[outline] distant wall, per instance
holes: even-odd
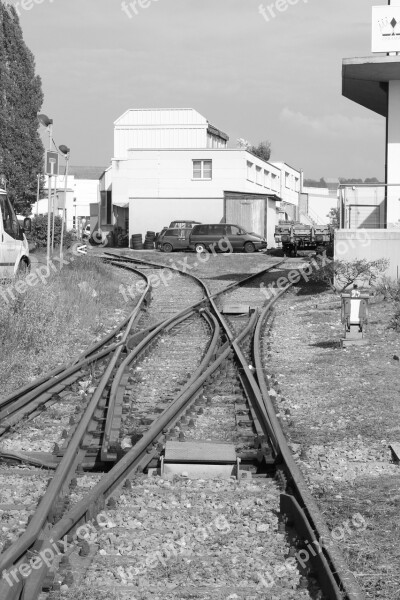
[[[395,279],[400,279],[400,230],[364,229],[342,229],[335,232],[335,244],[334,252],[335,260],[352,260],[365,258],[369,261],[387,257],[390,261],[390,265],[386,275]]]

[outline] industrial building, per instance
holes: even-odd
[[[236,222],[248,229],[266,237],[270,246],[274,245],[274,229],[280,214],[297,217],[302,175],[300,171],[282,162],[266,162],[245,149],[227,148],[228,136],[195,110],[174,108],[170,109],[129,109],[114,123],[114,156],[108,169],[104,171],[100,179],[100,200],[98,208],[92,207],[92,225],[104,232],[112,232],[118,236],[160,230],[173,219],[189,219],[205,222]]]

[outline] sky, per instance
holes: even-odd
[[[336,177],[384,177],[385,119],[341,96],[341,76],[342,58],[371,55],[371,6],[388,4],[383,0],[295,0],[282,13],[276,7],[282,0],[131,0],[124,5],[118,0],[7,0],[18,7],[25,41],[35,56],[37,74],[41,75],[44,94],[43,112],[54,120],[54,140],[71,148],[71,165],[108,166],[113,155],[113,122],[129,108],[157,108],[176,107],[195,108],[215,126],[230,135],[229,147],[236,147],[237,138],[243,138],[255,145],[265,139],[272,144],[271,160],[282,161],[304,171],[305,178]],[[266,19],[260,12],[260,4],[266,9]]]

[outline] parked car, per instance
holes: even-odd
[[[243,251],[247,253],[251,253],[263,249],[267,249],[267,243],[265,239],[256,234],[246,232],[241,226],[234,224],[206,224],[196,225],[191,229],[189,241],[189,248],[198,252],[204,252],[212,246],[218,251],[218,242],[224,239],[228,239],[233,251]]]
[[[168,230],[166,229],[190,229],[195,225],[200,223],[196,221],[190,220],[175,220],[170,223],[169,227],[164,227],[161,231],[161,232],[156,235],[155,241],[156,247],[157,247],[158,242],[163,234]]]
[[[156,248],[164,252],[181,251],[186,251],[189,247],[189,236],[192,229],[190,228],[169,228],[162,231],[159,235],[156,242]]]
[[[192,228],[196,225],[197,225],[202,223],[196,221],[190,220],[176,220],[171,222],[169,228],[183,228],[185,229]]]

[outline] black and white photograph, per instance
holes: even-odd
[[[400,0],[0,0],[0,600],[400,600]]]

